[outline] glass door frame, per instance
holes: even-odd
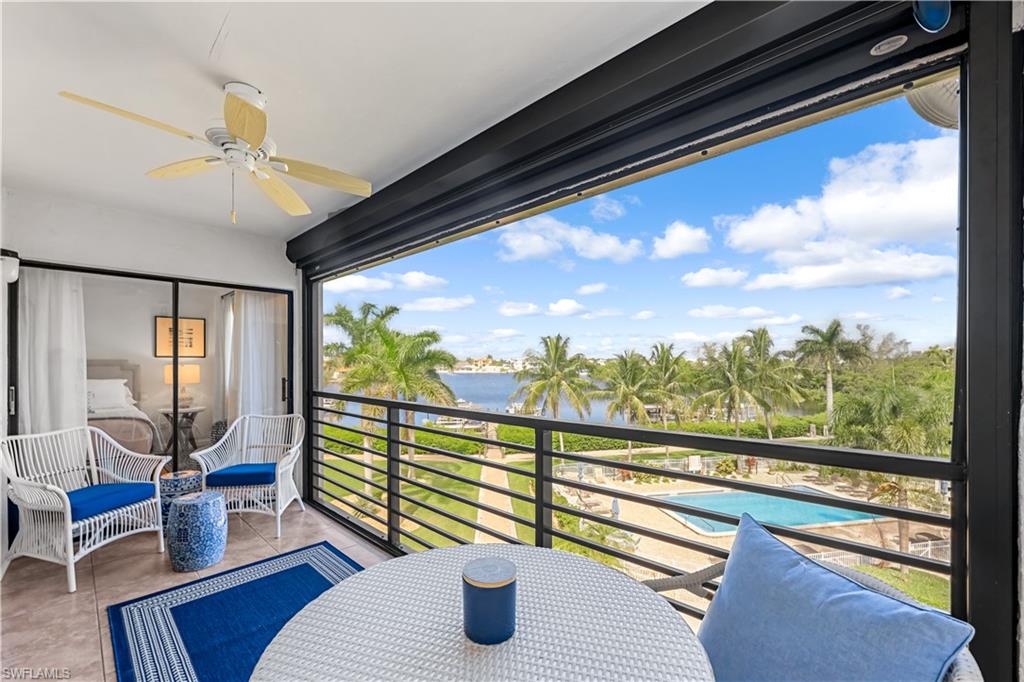
[[[171,296],[172,338],[176,338],[179,316],[179,290],[181,285],[195,285],[283,295],[287,296],[286,409],[288,413],[294,413],[295,311],[295,292],[291,290],[197,279],[56,263],[26,259],[20,259],[20,268],[35,268],[167,283],[171,285]],[[18,281],[8,285],[8,386],[5,393],[5,401],[12,390],[15,397],[18,393],[17,352],[18,328]],[[179,360],[177,344],[173,344],[171,363],[172,369],[171,399],[173,425],[171,434],[172,444],[172,466],[179,467],[179,445],[176,426],[179,422],[178,385]],[[8,435],[18,435],[17,404],[15,399],[13,411],[8,410]]]

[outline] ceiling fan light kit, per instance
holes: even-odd
[[[232,81],[222,86],[225,94],[223,124],[210,127],[200,136],[150,118],[66,91],[58,92],[60,96],[194,141],[207,147],[209,155],[171,163],[146,172],[147,176],[159,179],[175,179],[203,173],[225,165],[232,173],[230,218],[232,223],[238,222],[234,202],[234,176],[236,172],[243,173],[251,179],[271,201],[290,216],[310,215],[311,211],[305,201],[276,173],[283,173],[307,182],[363,197],[369,196],[372,190],[369,181],[322,166],[292,159],[277,158],[277,144],[267,135],[268,123],[265,109],[268,99],[258,88],[244,82]]]

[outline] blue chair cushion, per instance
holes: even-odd
[[[109,483],[88,486],[67,493],[70,503],[73,522],[132,504],[146,500],[155,496],[155,487],[153,483]]]
[[[707,651],[717,682],[856,680],[941,680],[952,661],[974,635],[973,627],[940,611],[882,595],[801,555],[769,533],[747,514],[743,514],[720,586],[701,625],[698,636]]]
[[[266,485],[275,483],[276,465],[272,463],[265,464],[240,464],[231,466],[209,473],[206,479],[206,486],[223,487],[255,485]]]

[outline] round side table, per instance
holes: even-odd
[[[183,470],[172,472],[166,472],[160,475],[160,491],[162,522],[166,531],[171,501],[176,498],[189,493],[202,491],[202,473],[197,470]]]
[[[226,545],[228,529],[227,513],[223,493],[206,491],[190,493],[175,498],[171,501],[168,521],[167,541],[172,568],[176,572],[194,571],[216,564],[223,558]]]

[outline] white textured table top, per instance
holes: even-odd
[[[705,651],[682,617],[659,595],[620,572],[586,558],[564,552],[533,547],[491,544],[440,549],[389,560],[349,577],[314,600],[287,623],[264,652],[251,679],[277,682],[284,680],[669,680],[676,682],[714,679]],[[510,641],[487,647],[470,642],[463,634],[461,572],[466,561],[485,556],[500,556],[517,565],[517,631]]]

